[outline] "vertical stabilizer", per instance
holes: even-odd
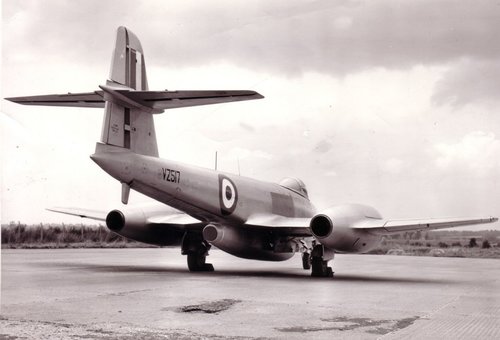
[[[110,92],[105,94],[105,111],[101,141],[103,143],[130,149],[134,152],[145,155],[158,157],[158,151],[152,114],[136,108],[125,107],[122,101]],[[106,87],[118,90],[133,90],[144,91],[148,89],[144,55],[140,41],[132,32],[123,27],[118,27],[116,41],[111,65],[110,76]]]
[[[122,26],[118,28],[114,52],[111,65],[110,76],[111,82],[117,83],[136,90],[148,90],[147,78],[146,73],[143,50],[140,41],[132,32]]]

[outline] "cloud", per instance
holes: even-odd
[[[333,170],[328,170],[330,171],[326,171],[323,175],[326,177],[336,177],[338,176],[337,172]]]
[[[257,160],[271,160],[273,157],[273,155],[267,152],[260,150],[250,150],[243,148],[238,147],[235,147],[231,148],[227,156],[229,158],[235,160],[240,159],[245,160],[249,159],[254,161]]]
[[[500,51],[496,43],[496,33],[500,28],[499,9],[495,2],[483,1],[473,6],[452,1],[421,1],[408,3],[403,6],[397,1],[368,1],[324,3],[312,1],[302,3],[288,2],[273,6],[255,5],[239,5],[236,16],[221,16],[219,4],[197,8],[202,17],[192,13],[197,19],[194,24],[179,27],[181,35],[188,38],[176,41],[176,34],[167,34],[158,48],[167,56],[164,60],[167,64],[176,58],[168,58],[174,45],[177,53],[184,56],[181,62],[197,63],[209,60],[232,60],[243,66],[254,69],[295,75],[310,71],[324,72],[332,74],[344,74],[372,67],[397,68],[407,68],[416,63],[438,64],[466,56],[483,59],[494,59],[499,57]],[[181,21],[187,13],[178,13]],[[217,18],[216,24],[212,18]]]
[[[381,169],[386,172],[392,174],[399,174],[403,169],[405,165],[404,161],[400,159],[394,158],[390,158],[382,163],[381,165]]]
[[[497,42],[496,32],[500,31],[500,8],[495,1],[476,1],[474,5],[448,0],[435,1],[427,0],[408,2],[403,5],[396,0],[370,1],[285,1],[279,2],[257,1],[232,3],[229,11],[225,1],[198,2],[192,1],[151,1],[140,3],[133,1],[106,1],[90,0],[76,4],[61,0],[35,1],[18,1],[8,0],[3,2],[3,61],[6,69],[21,70],[50,63],[49,58],[56,58],[61,64],[61,72],[67,72],[71,64],[80,67],[96,66],[107,69],[116,27],[126,25],[139,36],[145,49],[147,64],[170,70],[227,63],[263,74],[272,74],[287,77],[301,77],[310,72],[342,77],[373,69],[404,70],[423,65],[450,68],[436,87],[432,102],[437,105],[449,103],[457,107],[468,103],[496,100],[495,88],[500,80],[500,46]]]
[[[445,0],[437,2],[428,0],[406,3],[403,7],[399,1],[351,1],[333,2],[311,1],[285,1],[270,4],[266,1],[231,3],[231,10],[227,12],[227,2],[175,2],[161,1],[138,4],[134,1],[104,2],[93,0],[76,4],[63,1],[28,2],[6,1],[4,12],[4,28],[7,33],[5,49],[8,58],[20,41],[41,54],[47,49],[58,49],[63,54],[81,60],[95,59],[111,52],[102,47],[102,35],[112,38],[113,30],[119,25],[127,25],[138,34],[155,63],[170,66],[196,65],[229,60],[241,66],[257,70],[295,75],[310,71],[344,74],[372,67],[407,68],[416,63],[442,63],[464,57],[493,60],[500,56],[496,33],[500,30],[500,9],[494,1],[479,1],[472,6],[467,3]],[[26,56],[23,45],[15,54]]]
[[[464,169],[469,169],[474,171],[474,173],[482,175],[489,174],[493,171],[497,173],[500,169],[500,142],[492,132],[475,131],[465,135],[459,142],[452,144],[448,144],[442,143],[435,146],[437,153],[436,165],[442,170],[453,171]]]
[[[318,153],[326,153],[331,150],[333,145],[332,144],[329,140],[324,139],[320,141],[319,141],[314,148],[314,151]]]
[[[220,169],[263,180],[276,182],[286,175],[302,178],[306,183],[315,205],[324,206],[345,202],[362,202],[376,206],[390,217],[394,211],[402,217],[461,213],[475,203],[477,211],[496,211],[500,193],[497,168],[488,168],[497,161],[500,123],[495,105],[483,106],[484,102],[495,100],[500,45],[496,43],[500,22],[498,5],[491,1],[478,1],[473,4],[445,1],[292,1],[212,2],[184,1],[89,1],[74,3],[63,1],[7,1],[3,1],[3,87],[5,96],[91,91],[106,78],[116,26],[125,25],[137,34],[144,46],[150,89],[255,89],[267,97],[263,100],[174,110],[155,116],[160,153],[165,158],[210,168],[214,167],[214,152],[218,151]],[[21,123],[36,144],[21,152],[16,151],[13,138],[1,148],[5,154],[20,159],[3,163],[4,180],[18,188],[2,198],[17,209],[10,216],[20,215],[24,206],[41,206],[49,197],[55,205],[65,202],[79,206],[99,205],[119,201],[119,184],[87,159],[100,132],[102,110],[80,112],[76,109],[25,107],[3,102],[2,110]],[[31,178],[48,180],[39,195],[29,183]],[[18,171],[22,157],[33,159],[39,165]],[[96,188],[106,188],[107,197],[93,195]],[[76,191],[82,203],[72,202]],[[23,216],[36,215],[38,210],[32,209]],[[477,195],[456,195],[473,190]],[[474,130],[483,132],[468,136]]]
[[[499,98],[498,93],[498,89],[500,82],[500,62],[497,60],[492,61],[488,60],[474,60],[467,58],[453,64],[447,72],[443,74],[442,79],[436,84],[435,91],[432,97],[432,102],[438,105],[451,104],[454,108],[473,103],[494,103],[498,105]]]

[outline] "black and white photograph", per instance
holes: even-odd
[[[0,339],[500,339],[500,69],[500,2],[492,0],[468,1],[325,0],[257,1],[134,1],[4,0],[1,4],[1,48],[0,181],[1,252]]]

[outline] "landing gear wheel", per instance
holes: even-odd
[[[214,271],[214,268],[212,264],[206,263],[206,257],[207,256],[198,254],[192,253],[191,254],[187,254],[187,261],[188,267],[191,272],[199,272],[203,271],[207,272]]]
[[[187,255],[187,261],[188,267],[191,272],[210,272],[215,270],[212,264],[206,263],[206,259],[209,250],[211,246],[202,238],[201,234],[195,233],[185,233],[182,243],[181,251],[183,255]]]
[[[327,265],[328,261],[323,261],[321,258],[313,257],[311,261],[312,268],[311,275],[313,277],[333,277],[333,273],[332,268]]]
[[[308,252],[304,252],[303,254],[302,252],[302,265],[304,270],[308,270],[311,269],[311,256]]]
[[[315,245],[311,253],[311,265],[312,269],[311,274],[312,277],[333,277],[333,273],[332,268],[328,266],[328,260],[333,258],[333,253],[328,254],[328,250],[327,250],[321,245]]]

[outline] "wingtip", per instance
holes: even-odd
[[[16,97],[6,97],[8,98],[3,98],[4,100],[8,100],[8,101],[16,103]]]
[[[253,99],[261,99],[265,98],[265,96],[256,91],[250,91],[253,96],[256,97]]]

